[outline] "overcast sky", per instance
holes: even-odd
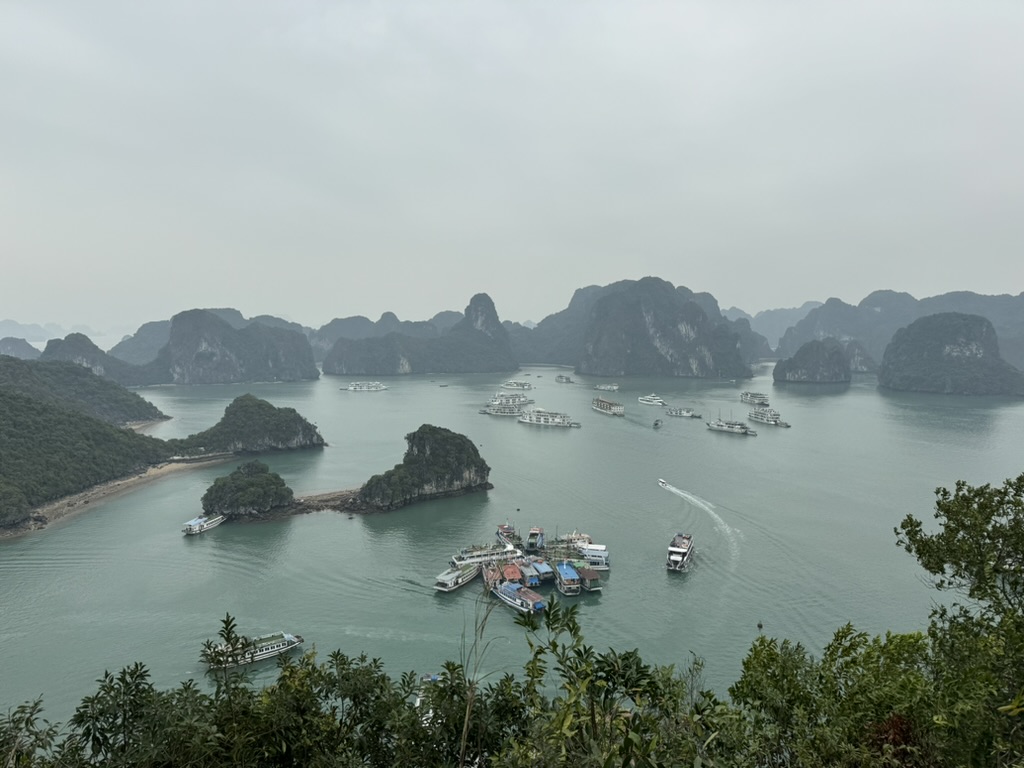
[[[854,304],[876,288],[906,291],[920,298],[954,290],[1019,294],[1024,279],[1024,2],[641,2],[588,0],[405,2],[2,0],[0,10],[0,318],[120,331],[197,306],[232,306],[249,316],[268,312],[317,328],[334,317],[395,312],[401,319],[425,319],[444,309],[463,310],[474,293],[490,294],[502,319],[537,321],[564,308],[578,287],[654,275],[751,312],[837,297]]]

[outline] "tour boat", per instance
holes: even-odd
[[[683,571],[688,568],[693,552],[693,538],[691,534],[676,533],[668,547],[668,551],[666,565],[669,570],[678,571]]]
[[[699,419],[702,418],[701,414],[694,412],[692,408],[678,407],[668,407],[665,412],[667,416],[690,418],[695,418]]]
[[[740,396],[741,401],[745,403],[762,406],[768,406],[769,402],[768,396],[765,394],[757,392],[743,391]]]
[[[450,592],[470,582],[480,573],[481,567],[481,563],[468,563],[457,567],[453,567],[448,569],[437,576],[435,580],[434,588],[439,591],[446,592]]]
[[[349,384],[346,389],[349,391],[382,391],[388,389],[385,385],[379,381],[356,381]]]
[[[591,542],[579,542],[575,547],[580,556],[586,561],[588,566],[596,570],[610,570],[610,557],[607,546],[602,544],[595,544]]]
[[[555,377],[555,381],[558,383],[570,383],[568,384],[574,383],[570,376],[561,374],[560,374]]]
[[[464,548],[450,559],[451,566],[455,567],[471,563],[487,563],[499,559],[520,557],[524,554],[512,544],[497,544],[493,545],[480,545]]]
[[[184,525],[182,530],[185,535],[196,535],[215,527],[219,525],[227,519],[224,515],[216,515],[212,516],[199,516],[187,521]]]
[[[757,436],[756,431],[749,427],[746,423],[741,421],[725,420],[719,418],[705,423],[710,430],[734,434],[750,436]]]
[[[515,405],[522,406],[536,402],[523,392],[508,392],[498,391],[488,402],[489,405],[493,404],[500,405]]]
[[[532,384],[521,380],[511,380],[504,382],[501,386],[502,388],[512,390],[528,390],[532,389]]]
[[[522,577],[522,582],[525,586],[530,587],[540,586],[540,575],[533,562],[526,559],[517,560],[515,564],[519,567]]]
[[[651,392],[651,394],[638,397],[639,404],[658,406],[665,406],[667,405],[666,401],[656,394]]]
[[[302,636],[281,632],[277,632],[246,639],[247,649],[236,655],[231,654],[228,648],[223,644],[216,646],[211,655],[213,662],[209,665],[214,668],[227,668],[252,663],[277,656],[301,645],[304,641]]]
[[[555,580],[558,591],[565,595],[570,596],[579,595],[582,588],[579,575],[578,573],[569,561],[563,561],[556,564],[555,569]]]
[[[573,427],[577,428],[582,425],[578,422],[574,421],[565,413],[550,411],[540,408],[524,410],[517,420],[521,423],[544,426],[567,427]]]
[[[512,416],[519,417],[522,413],[522,408],[519,404],[505,403],[488,403],[484,408],[479,411],[480,414],[502,416]]]
[[[513,525],[509,523],[506,523],[497,525],[496,537],[499,543],[503,545],[510,545],[516,548],[520,543],[520,538]]]
[[[775,426],[790,428],[790,424],[782,420],[780,414],[776,409],[765,407],[757,407],[750,411],[748,416],[751,420]]]
[[[545,548],[545,540],[544,529],[540,527],[531,527],[526,540],[525,548],[528,553],[534,551]]]
[[[545,607],[542,596],[519,583],[504,582],[493,586],[491,592],[503,602],[521,613],[541,613]]]
[[[610,383],[606,384],[598,384],[594,386],[594,389],[600,391],[609,391],[613,392],[619,390],[619,384],[615,383]]]
[[[592,409],[601,413],[616,416],[624,416],[624,405],[601,397],[597,397],[592,400]]]
[[[602,592],[602,586],[600,583],[600,575],[597,570],[587,566],[585,561],[573,562],[573,566],[579,576],[582,590],[588,592]]]

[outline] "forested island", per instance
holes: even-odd
[[[954,489],[937,489],[934,523],[907,515],[895,531],[897,545],[916,558],[945,596],[922,631],[871,636],[849,625],[838,628],[819,657],[789,640],[759,635],[750,647],[738,678],[723,696],[703,688],[700,658],[685,668],[647,664],[634,649],[598,649],[585,641],[575,608],[552,602],[541,617],[523,615],[516,620],[530,655],[521,672],[480,679],[473,660],[485,650],[473,645],[466,658],[445,662],[439,673],[423,680],[410,672],[392,678],[378,659],[335,652],[280,658],[277,680],[266,688],[253,685],[242,669],[213,669],[208,686],[189,680],[172,689],[156,688],[144,663],[129,663],[117,673],[106,672],[65,725],[47,723],[41,697],[0,715],[0,747],[7,765],[29,768],[80,768],[97,765],[151,768],[166,766],[490,766],[498,768],[641,766],[839,766],[1020,767],[1024,751],[1024,473],[998,487],[957,484]],[[239,641],[230,614],[221,625],[220,640],[231,646]],[[475,636],[482,637],[488,611],[480,615]]]

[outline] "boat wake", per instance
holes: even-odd
[[[716,512],[713,504],[697,495],[676,487],[663,480],[658,480],[659,486],[678,496],[708,514],[714,522],[715,526],[726,539],[729,545],[730,556],[735,561],[739,553],[739,537],[737,531],[727,524],[723,518]]]

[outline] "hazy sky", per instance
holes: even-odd
[[[955,290],[1018,294],[1024,284],[1024,2],[981,2],[643,2],[587,0],[412,2],[1,0],[0,16],[0,318],[124,330],[197,306],[233,306],[248,316],[269,312],[315,327],[335,317],[393,311],[403,319],[424,319],[444,309],[462,310],[475,292],[490,294],[502,319],[535,321],[566,307],[576,287],[655,275],[752,312],[835,296],[854,304],[879,287],[909,292],[919,298]]]

